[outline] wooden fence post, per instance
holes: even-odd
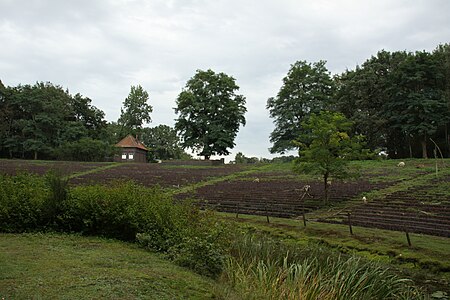
[[[306,219],[304,210],[303,209],[302,214],[304,227],[306,227]]]
[[[237,202],[236,205],[236,218],[239,218],[239,202]]]
[[[266,215],[267,223],[270,223],[269,216],[268,212],[267,203],[265,205],[265,209]]]
[[[404,231],[406,235],[407,241],[410,248],[412,245],[410,238],[409,233],[406,227],[405,226]]]
[[[353,235],[352,225],[351,220],[351,213],[347,213],[348,215],[348,221],[350,234]]]

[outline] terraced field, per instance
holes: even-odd
[[[387,195],[384,199],[381,199],[347,209],[339,214],[337,219],[333,220],[322,219],[323,222],[335,222],[348,224],[348,214],[351,213],[351,221],[354,225],[420,233],[450,237],[450,198],[448,194],[450,190],[450,176],[430,181],[430,184],[408,188],[407,190],[395,192]]]
[[[396,167],[398,161],[362,162],[354,163],[361,168],[361,177],[356,180],[341,181],[333,180],[331,187],[329,204],[323,201],[323,187],[320,178],[294,174],[288,164],[247,166],[235,165],[207,166],[148,164],[84,163],[70,162],[42,162],[14,160],[0,160],[0,173],[13,174],[24,171],[41,174],[53,169],[59,170],[62,174],[69,175],[71,185],[106,184],[115,180],[133,180],[146,186],[160,185],[174,195],[178,199],[195,198],[201,207],[226,212],[288,218],[297,218],[305,213],[307,219],[330,223],[347,224],[350,212],[352,225],[429,234],[450,237],[450,168],[443,168],[436,179],[434,175],[433,161],[416,160],[408,162],[405,168]],[[303,197],[302,187],[306,185],[311,185],[310,193]],[[367,204],[361,200],[362,196],[368,196]],[[445,163],[450,166],[450,160]]]
[[[311,181],[288,179],[270,179],[264,174],[259,174],[266,179],[250,180],[240,178],[229,181],[224,181],[198,188],[194,193],[180,195],[179,198],[192,197],[199,199],[199,204],[203,206],[213,208],[219,211],[228,212],[234,212],[246,214],[265,215],[277,217],[294,218],[302,215],[303,212],[309,213],[324,207],[323,196],[323,185],[317,181]],[[331,204],[336,204],[355,197],[361,193],[385,187],[389,183],[372,183],[363,180],[351,182],[336,182],[331,189]],[[303,198],[304,193],[302,189],[306,185],[310,185],[310,192]]]

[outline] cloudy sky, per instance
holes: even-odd
[[[382,0],[364,1],[318,0],[314,1],[298,0],[119,0],[115,1],[85,0],[76,1],[66,0],[0,0],[0,78],[5,85],[33,84],[37,81],[48,81],[69,89],[71,94],[79,93],[92,99],[93,104],[104,111],[109,121],[116,121],[120,113],[120,108],[132,85],[141,84],[150,94],[150,103],[154,109],[151,126],[162,124],[173,125],[176,117],[174,110],[176,97],[197,69],[212,69],[216,72],[224,72],[236,79],[242,93],[247,99],[247,125],[241,129],[236,140],[236,146],[227,160],[234,158],[235,152],[242,151],[246,156],[269,157],[269,135],[274,126],[265,108],[267,99],[276,94],[291,64],[298,60],[315,61],[326,60],[328,68],[333,75],[353,68],[381,50],[433,50],[438,44],[450,42],[450,0]]]

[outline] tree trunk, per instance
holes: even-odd
[[[450,137],[448,129],[448,124],[446,124],[445,129],[445,135],[447,150],[447,157],[450,157]]]
[[[411,138],[408,134],[408,138],[409,150],[410,158],[413,158],[412,147],[411,142]]]
[[[210,158],[210,156],[209,155],[205,155],[205,160],[209,160]]]
[[[37,151],[34,151],[34,160],[37,160],[38,156],[38,155]]]
[[[324,201],[326,203],[328,203],[329,198],[328,191],[329,186],[328,185],[328,180],[329,174],[327,171],[324,175],[324,194],[325,192],[324,198],[325,196]]]
[[[429,158],[428,157],[427,153],[427,149],[426,134],[422,140],[421,139],[422,153],[422,157],[425,159]]]

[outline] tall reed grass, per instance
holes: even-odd
[[[303,247],[292,245],[288,245],[252,235],[248,235],[236,239],[232,249],[232,255],[227,261],[225,269],[222,275],[222,280],[232,285],[244,299],[329,299],[337,300],[360,299],[425,299],[424,295],[408,280],[400,278],[388,269],[373,262],[369,262],[354,256],[343,256],[330,250],[314,244]]]

